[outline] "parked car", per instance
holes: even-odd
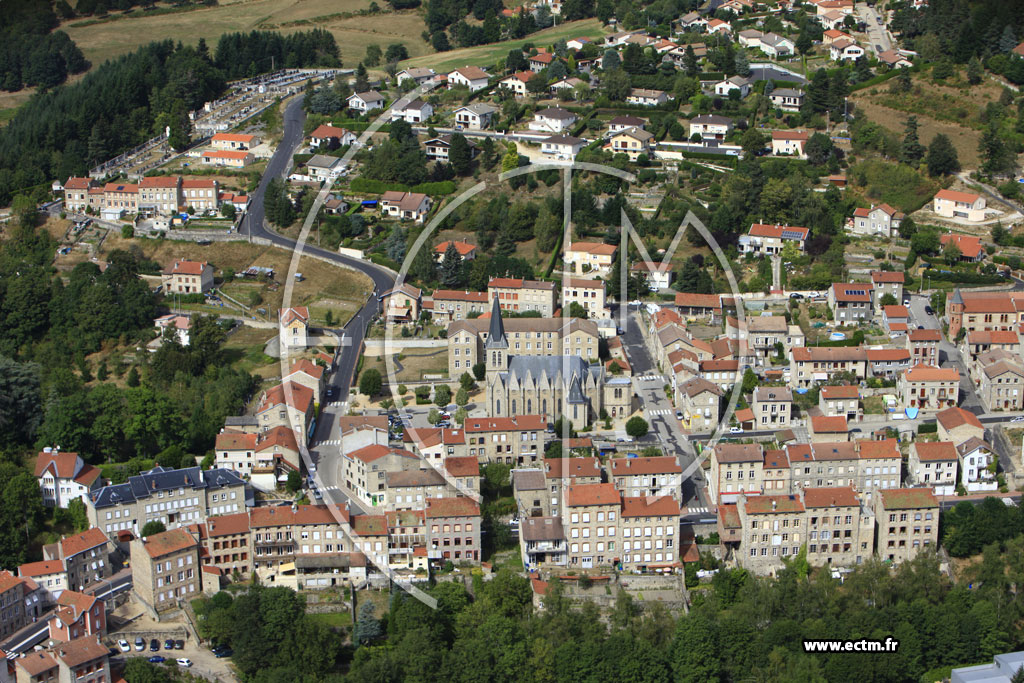
[[[149,648],[151,652],[158,652],[160,649],[160,645],[159,640],[154,638],[150,640]]]
[[[165,657],[159,655],[155,655],[148,658],[148,661],[152,663],[162,663],[166,661]]]
[[[167,650],[173,650],[174,648],[174,640],[172,639],[166,639],[164,643],[164,649]]]
[[[178,657],[177,662],[178,662],[178,666],[182,666],[186,668],[186,669],[192,666],[192,660],[187,657]]]
[[[118,647],[122,653],[126,653],[131,651],[131,647],[129,643],[124,639],[120,639],[118,642]]]
[[[136,651],[143,651],[145,648],[145,640],[140,636],[135,639],[135,647]]]
[[[933,315],[934,311],[930,305],[926,305],[924,310],[927,315]]]
[[[675,414],[676,419],[681,420],[683,419],[683,413],[681,410],[677,410],[676,409]]]
[[[1014,423],[1020,422],[1024,422],[1024,416],[1017,416],[1012,419],[1011,422]]]
[[[222,658],[231,657],[233,654],[233,650],[230,648],[225,648],[220,650],[219,650],[214,653],[217,658]]]
[[[803,299],[804,295],[798,292],[794,292],[789,295],[789,298],[794,299]]]
[[[178,650],[183,650],[184,646],[184,640],[176,640],[175,643],[175,649]]]
[[[744,432],[743,427],[734,426],[729,428],[729,432],[732,434],[739,434]]]

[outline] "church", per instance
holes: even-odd
[[[582,429],[598,418],[601,412],[605,381],[602,365],[591,365],[579,355],[513,355],[505,332],[501,309],[497,297],[493,302],[488,335],[484,347],[486,370],[486,400],[490,417],[509,417],[518,415],[541,414],[552,423],[564,414],[576,430]],[[626,404],[630,403],[627,389]]]

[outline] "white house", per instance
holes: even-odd
[[[528,96],[527,83],[534,74],[532,71],[520,71],[504,78],[499,81],[499,88],[503,87],[513,92],[516,97],[523,97]]]
[[[631,270],[634,274],[644,276],[651,291],[658,291],[667,289],[671,286],[671,282],[673,274],[671,267],[663,267],[663,264],[655,262],[639,262],[631,265]]]
[[[933,198],[933,211],[941,217],[952,218],[961,218],[972,222],[984,220],[986,205],[986,199],[979,194],[947,190],[940,190]]]
[[[190,342],[190,327],[191,319],[188,315],[174,314],[168,314],[155,319],[154,324],[163,336],[164,330],[171,329],[176,340],[181,346],[188,346]]]
[[[998,489],[997,477],[987,469],[995,459],[994,450],[988,443],[976,436],[973,436],[956,446],[959,462],[959,468],[961,483],[968,492],[991,491]]]
[[[426,152],[426,156],[430,159],[439,161],[448,162],[451,143],[451,134],[446,134],[426,141],[424,144]],[[473,140],[466,138],[470,151],[471,158],[476,156],[479,151],[476,144]]]
[[[352,94],[347,100],[348,107],[355,111],[363,113],[378,109],[383,109],[385,105],[386,101],[383,95],[376,91],[372,91]]]
[[[772,91],[769,96],[770,100],[775,107],[783,111],[798,112],[803,104],[805,95],[803,91],[796,89],[780,88]]]
[[[345,129],[326,124],[322,124],[312,131],[310,135],[310,146],[313,147],[337,147],[351,145],[357,140],[355,134]]]
[[[303,349],[308,345],[309,311],[307,307],[279,308],[279,339],[281,356],[286,356],[289,349]]]
[[[404,107],[395,107],[392,111],[392,120],[403,120],[411,124],[417,124],[426,121],[429,117],[433,115],[433,107],[428,103],[419,99],[414,99],[406,104]]]
[[[663,91],[651,89],[633,88],[626,98],[626,103],[644,106],[655,106],[667,103],[673,98]]]
[[[586,145],[585,141],[575,137],[563,135],[554,135],[542,141],[541,146],[541,150],[543,154],[552,156],[560,160],[570,160],[574,159],[577,153]]]
[[[855,61],[865,55],[865,50],[857,44],[845,39],[840,39],[833,42],[830,48],[830,56],[833,61]]]
[[[557,81],[550,86],[550,90],[552,94],[557,95],[562,90],[568,89],[574,91],[579,86],[589,86],[589,83],[581,79],[574,77],[567,77]]]
[[[317,154],[310,158],[306,163],[307,174],[313,178],[321,182],[333,180],[339,175],[344,165],[341,159],[335,157]]]
[[[413,220],[418,223],[423,223],[432,205],[431,199],[426,194],[396,191],[387,191],[381,196],[380,205],[382,214],[402,220]]]
[[[709,21],[696,11],[692,11],[682,16],[679,21],[680,28],[692,31],[700,31],[706,29]]]
[[[454,112],[456,126],[467,129],[480,130],[490,126],[493,114],[499,110],[491,105],[479,103],[476,103],[458,108]]]
[[[885,64],[892,69],[909,68],[912,66],[912,62],[907,58],[894,50],[889,50],[878,53],[878,57],[879,61]]]
[[[103,483],[99,469],[85,462],[76,452],[61,452],[57,449],[48,447],[38,454],[34,472],[39,484],[44,505],[51,507],[67,508],[69,503],[85,496],[91,491],[101,487]]]
[[[905,214],[884,203],[869,209],[863,208],[856,208],[849,229],[852,233],[861,235],[878,236],[889,239],[899,227]]]
[[[404,69],[396,74],[398,84],[401,85],[406,81],[413,81],[417,86],[436,79],[436,74],[433,69],[424,67],[413,67],[415,68]]]
[[[449,89],[453,87],[468,87],[471,92],[477,91],[487,87],[489,80],[489,76],[485,70],[475,66],[466,66],[448,73],[447,80]]]
[[[748,79],[737,75],[716,83],[714,87],[715,94],[728,97],[731,91],[738,90],[740,94],[741,99],[749,95],[751,88],[751,84]]]
[[[698,133],[702,140],[722,140],[733,129],[734,123],[732,119],[724,116],[709,114],[703,114],[690,119],[689,126],[689,138]]]
[[[772,155],[780,155],[795,156],[801,158],[806,158],[805,146],[809,137],[808,133],[804,131],[772,131]]]
[[[722,33],[726,35],[731,35],[732,32],[732,28],[730,24],[719,19],[711,19],[707,24],[707,30],[708,34],[713,34]]]
[[[577,119],[576,115],[564,109],[555,107],[543,109],[534,113],[534,118],[528,125],[529,130],[556,133],[561,133],[571,128],[576,123]]]
[[[770,32],[762,35],[758,48],[766,55],[771,58],[777,58],[794,54],[796,50],[794,42],[788,38],[772,32]]]

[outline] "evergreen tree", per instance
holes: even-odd
[[[537,240],[536,244],[539,251],[543,253],[550,253],[555,247],[562,230],[562,221],[551,212],[546,202],[541,204],[534,226],[535,236]]]
[[[619,69],[621,65],[621,61],[617,52],[611,48],[605,51],[602,61],[602,69],[607,73]]]
[[[909,165],[916,165],[924,158],[925,150],[924,146],[920,143],[918,135],[918,126],[916,116],[909,116],[905,125],[905,134],[902,142],[901,151],[901,160]]]
[[[999,51],[1003,53],[1009,53],[1017,46],[1018,42],[1012,26],[1008,24],[1005,27],[999,42]]]
[[[968,82],[973,85],[981,84],[983,77],[983,67],[979,59],[975,56],[969,60],[966,69],[966,73]]]
[[[997,125],[994,121],[985,130],[979,143],[979,152],[983,161],[981,169],[984,173],[992,175],[999,175],[1011,172],[1014,166],[1014,152],[1008,148],[998,130]]]
[[[385,252],[388,258],[397,263],[401,264],[404,259],[406,250],[406,237],[404,229],[397,224],[392,227],[391,232],[385,242]]]
[[[455,245],[454,241],[449,241],[444,254],[440,269],[440,277],[441,281],[446,287],[453,288],[457,287],[461,285],[463,269],[462,266],[462,259]]]
[[[734,59],[735,73],[740,76],[746,77],[750,75],[751,71],[749,61],[745,53],[741,50],[736,52]]]
[[[685,51],[683,63],[685,73],[689,76],[695,76],[699,71],[698,61],[692,46],[688,44]]]
[[[368,76],[366,67],[361,61],[356,68],[354,90],[358,93],[366,92],[369,88]]]
[[[522,50],[518,48],[509,50],[506,60],[506,67],[509,72],[514,73],[528,69],[528,64]]]
[[[437,267],[431,248],[421,248],[414,256],[409,271],[409,276],[414,279],[424,284],[429,285],[436,280],[437,272]]]
[[[464,176],[469,174],[471,170],[472,151],[466,138],[460,133],[455,133],[451,136],[449,152],[449,162],[457,176]]]
[[[956,150],[948,136],[940,133],[933,138],[929,147],[926,160],[929,174],[933,176],[948,175],[958,172],[961,168]]]

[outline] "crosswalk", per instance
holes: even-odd
[[[654,416],[661,415],[667,415],[673,413],[672,409],[653,409],[646,411],[648,415]]]
[[[709,508],[705,507],[687,507],[686,510],[685,515],[705,514],[709,512]]]
[[[316,444],[318,446],[341,446],[341,439],[334,439],[332,440],[327,440],[321,441]]]
[[[653,375],[645,375],[635,378],[639,381],[643,381],[664,380],[662,375],[651,374]]]

